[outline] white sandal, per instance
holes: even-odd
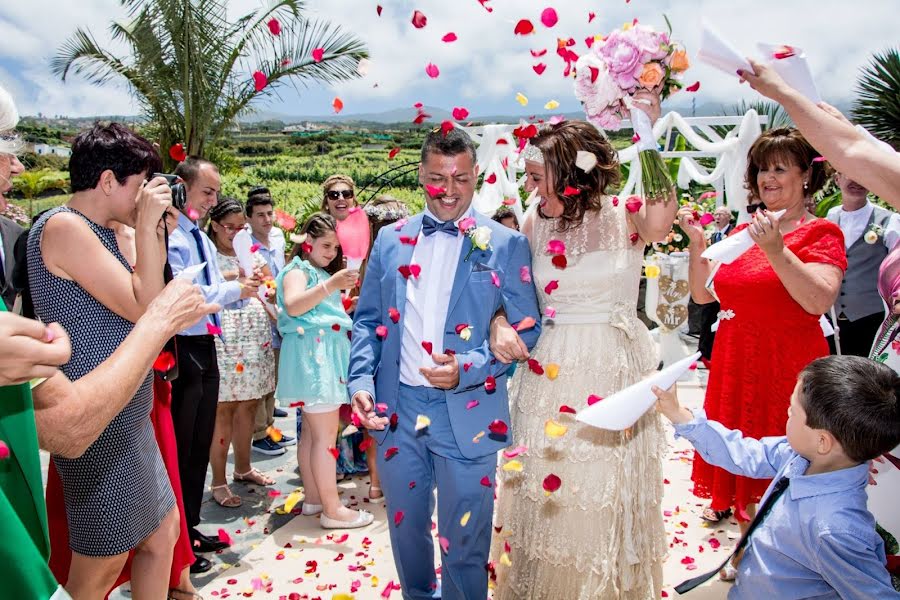
[[[364,510],[358,510],[356,518],[352,521],[344,521],[327,517],[323,512],[320,517],[320,525],[326,529],[351,529],[364,527],[372,523],[374,519],[374,515]]]
[[[301,514],[305,516],[315,516],[319,515],[323,513],[323,505],[319,504],[315,504],[304,502],[301,508]],[[341,502],[344,507],[349,507],[350,501],[346,498],[341,498]]]

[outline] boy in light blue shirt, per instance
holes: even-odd
[[[737,577],[728,599],[772,598],[787,599],[900,599],[885,567],[886,560],[883,541],[876,532],[874,518],[867,509],[868,462],[900,444],[900,376],[887,366],[856,356],[831,356],[814,360],[801,373],[791,398],[785,436],[754,440],[707,419],[702,409],[693,413],[680,406],[675,392],[653,388],[659,400],[656,408],[674,423],[676,435],[688,439],[707,462],[741,476],[774,479],[760,503],[760,515],[755,519],[737,563]],[[682,592],[692,587],[684,582]]]

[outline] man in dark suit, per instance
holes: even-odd
[[[720,306],[718,302],[701,305],[700,331],[697,351],[701,352],[703,361],[710,361],[715,335],[710,329],[716,321]],[[733,228],[731,221],[732,216],[730,210],[721,205],[714,212],[714,229],[709,242],[714,244],[726,238]]]

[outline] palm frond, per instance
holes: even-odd
[[[869,64],[861,73],[856,84],[857,98],[852,109],[852,116],[875,136],[891,144],[896,148],[900,148],[900,54],[896,48],[873,56]]]

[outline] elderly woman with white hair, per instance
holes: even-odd
[[[12,220],[2,215],[7,210],[7,202],[4,196],[13,188],[12,177],[24,172],[24,167],[15,154],[21,146],[19,139],[11,133],[19,119],[10,95],[0,88],[0,146],[0,295],[8,310],[12,308],[16,293],[12,281],[14,261],[14,244],[24,230]]]

